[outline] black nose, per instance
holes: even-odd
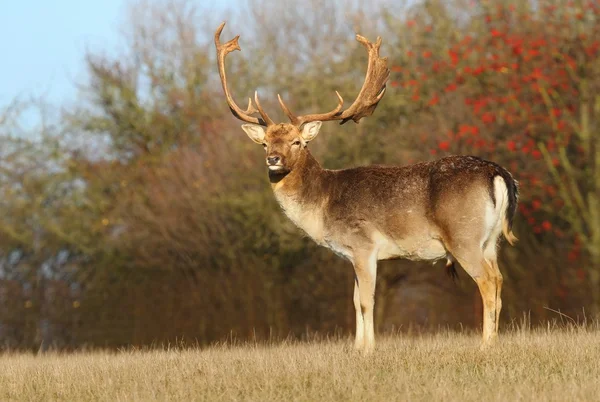
[[[267,157],[267,163],[270,165],[276,165],[280,162],[281,158],[278,156],[271,156]]]

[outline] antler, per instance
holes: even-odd
[[[225,25],[224,21],[216,30],[214,39],[217,52],[217,57],[219,73],[228,104],[235,117],[245,122],[267,126],[274,124],[273,122],[265,112],[260,105],[257,92],[255,92],[255,100],[258,110],[252,105],[252,101],[249,97],[248,107],[246,110],[242,110],[234,101],[228,89],[224,63],[226,55],[233,51],[241,49],[238,43],[239,35],[224,44],[220,44],[220,35]],[[259,112],[262,118],[254,117],[251,115]]]
[[[380,36],[374,45],[361,35],[357,35],[356,39],[365,46],[368,52],[368,64],[367,71],[364,83],[356,99],[351,106],[342,112],[343,99],[337,91],[336,92],[339,101],[337,107],[329,113],[317,114],[312,114],[301,116],[295,116],[284,103],[278,94],[280,104],[286,114],[293,124],[300,126],[305,123],[313,121],[319,121],[342,120],[340,124],[343,124],[352,119],[356,124],[361,118],[372,115],[378,103],[385,94],[386,86],[386,82],[390,75],[390,71],[387,66],[387,57],[379,58],[379,50],[382,42]]]
[[[340,94],[335,92],[338,99],[338,104],[331,112],[299,116],[295,116],[285,104],[278,94],[279,103],[293,125],[299,126],[312,121],[319,121],[342,120],[340,124],[352,120],[357,123],[362,118],[372,114],[385,93],[386,87],[386,82],[390,75],[390,71],[387,66],[387,57],[379,58],[379,50],[382,42],[380,36],[374,45],[361,35],[357,35],[356,39],[364,45],[368,52],[368,65],[364,83],[356,99],[349,108],[341,112],[344,102]],[[239,35],[224,44],[220,44],[220,35],[225,25],[224,21],[217,29],[215,33],[215,42],[219,72],[223,88],[231,111],[240,120],[265,126],[273,125],[274,123],[262,108],[259,101],[257,91],[254,98],[257,108],[254,107],[250,98],[246,110],[242,110],[234,101],[228,89],[224,63],[226,55],[235,50],[241,50],[238,43]],[[261,118],[251,116],[256,113],[260,114]]]

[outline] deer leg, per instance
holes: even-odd
[[[356,322],[355,345],[355,349],[360,350],[364,347],[364,323],[360,300],[360,295],[358,282],[358,278],[355,276],[354,290],[354,294],[353,299],[356,315]]]
[[[496,285],[495,294],[495,311],[496,315],[495,320],[494,337],[496,337],[498,332],[499,326],[500,313],[502,308],[502,303],[501,294],[503,282],[503,277],[500,271],[497,260],[497,241],[489,241],[484,250],[484,256],[489,275]]]
[[[498,327],[500,323],[500,313],[502,310],[502,284],[504,281],[497,262],[494,263],[495,270],[499,273],[496,277],[496,336],[498,333]]]
[[[482,337],[483,342],[482,347],[486,347],[490,344],[497,338],[498,320],[501,307],[501,302],[500,293],[502,281],[501,275],[499,275],[499,270],[496,272],[493,267],[494,265],[486,260],[481,252],[475,253],[469,258],[455,256],[461,265],[477,284],[482,298],[483,306],[483,330]]]
[[[354,265],[356,277],[356,286],[358,289],[358,299],[360,311],[362,315],[363,328],[363,341],[362,350],[367,354],[373,350],[375,341],[374,338],[374,323],[373,319],[374,301],[374,296],[376,281],[377,261],[376,259],[377,253],[373,251],[371,254],[363,256],[355,256],[354,261]],[[357,313],[357,329],[359,328],[358,311]],[[357,331],[357,340],[360,332]]]
[[[496,280],[496,326],[495,331],[497,336],[499,327],[500,315],[502,307],[502,303],[501,294],[503,282],[503,277],[500,271],[496,260],[492,261],[492,266],[496,274],[495,278]]]
[[[482,298],[484,310],[483,323],[483,347],[484,347],[493,342],[497,337],[497,325],[498,311],[496,294],[497,296],[497,286],[495,278],[485,274],[484,275],[475,279],[480,291]]]
[[[496,257],[489,260],[491,270],[490,271],[491,276],[495,281],[496,285],[495,298],[495,310],[496,314],[495,327],[495,335],[497,336],[498,331],[499,327],[499,322],[500,314],[502,307],[502,303],[501,294],[503,282],[503,277],[499,269]]]

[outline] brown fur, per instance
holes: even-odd
[[[291,124],[278,124],[267,128],[263,141],[268,156],[280,156],[281,170],[268,172],[274,193],[286,214],[316,242],[331,249],[353,263],[357,277],[354,300],[357,311],[357,347],[369,351],[373,346],[372,313],[377,260],[400,258],[435,261],[445,258],[448,262],[447,271],[455,277],[454,261],[458,261],[479,286],[484,302],[484,344],[496,337],[501,300],[499,293],[503,281],[496,262],[496,242],[501,233],[512,243],[515,239],[510,229],[518,195],[516,183],[508,172],[497,164],[470,156],[451,156],[434,161],[405,166],[368,166],[339,170],[323,169],[307,148],[301,130]],[[505,195],[497,193],[497,178],[505,185]],[[502,219],[499,227],[494,219]]]
[[[420,226],[436,226],[440,236],[447,236],[450,224],[446,221],[454,217],[445,215],[448,205],[458,205],[462,203],[466,194],[486,187],[490,177],[496,176],[501,168],[497,165],[475,157],[465,156],[452,156],[435,161],[406,166],[379,166],[375,165],[341,170],[324,170],[306,148],[296,154],[290,153],[287,144],[292,141],[284,127],[278,127],[269,134],[269,153],[283,156],[288,163],[284,173],[271,173],[270,177],[274,190],[295,198],[303,205],[323,208],[327,227],[342,231],[350,227],[355,235],[368,237],[368,233],[375,228],[395,237],[402,237],[415,231]],[[511,241],[514,236],[509,231],[506,235]],[[412,210],[411,215],[407,215],[407,210]]]

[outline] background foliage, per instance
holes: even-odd
[[[58,117],[47,117],[60,106],[19,100],[2,108],[0,122],[0,344],[7,348],[147,345],[184,339],[205,343],[231,336],[254,339],[277,335],[299,337],[313,331],[346,333],[353,327],[352,266],[310,242],[283,215],[270,193],[260,149],[246,139],[227,107],[218,80],[212,34],[224,16],[211,15],[190,1],[134,3],[124,32],[122,53],[111,57],[93,49],[85,57],[89,78],[81,87],[76,106],[65,105]],[[228,74],[238,103],[258,88],[269,114],[285,121],[274,97],[279,92],[295,112],[328,111],[335,103],[334,89],[351,100],[362,84],[367,57],[353,37],[357,31],[371,39],[381,35],[392,72],[387,93],[374,115],[356,124],[326,126],[311,148],[327,169],[373,163],[406,164],[453,154],[475,154],[506,166],[520,182],[522,196],[515,232],[521,240],[515,248],[503,247],[500,264],[505,277],[503,322],[528,314],[534,323],[556,318],[555,309],[574,317],[595,317],[600,307],[600,5],[595,1],[509,1],[432,0],[400,6],[382,1],[368,4],[327,1],[285,2],[267,6],[265,0],[253,0],[228,15],[224,39],[240,33],[242,50],[229,57]],[[456,284],[446,278],[443,267],[397,261],[382,263],[375,302],[378,331],[407,330],[480,325],[480,301],[476,288],[464,273]],[[33,135],[24,135],[19,121],[38,112]]]

